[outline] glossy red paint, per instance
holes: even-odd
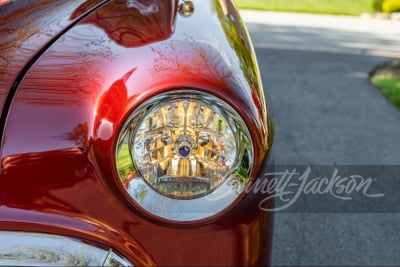
[[[247,33],[237,13],[229,0],[194,1],[195,11],[191,17],[183,17],[177,14],[177,1],[147,0],[140,6],[127,7],[127,1],[111,1],[82,19],[48,48],[23,77],[13,99],[5,127],[2,150],[0,185],[0,229],[55,233],[82,238],[113,248],[137,265],[175,266],[180,265],[216,266],[239,265],[259,266],[268,264],[272,229],[272,214],[260,211],[258,204],[263,196],[254,193],[244,194],[232,208],[213,218],[193,223],[176,223],[161,221],[143,214],[127,197],[117,181],[114,154],[119,129],[130,112],[147,99],[162,92],[184,88],[196,89],[218,96],[233,106],[245,120],[252,134],[256,152],[252,178],[257,179],[269,166],[268,155],[273,141],[267,135],[271,130],[270,118],[262,96],[263,90]],[[73,17],[81,11],[71,12]],[[17,71],[10,76],[16,77]]]
[[[51,40],[56,37],[64,30],[81,18],[84,14],[88,12],[105,1],[93,0],[87,1],[83,0],[69,1],[48,1],[44,0],[36,1],[29,1],[16,0],[12,1],[0,1],[0,101],[0,110],[2,110],[7,97],[12,87],[18,76],[24,68],[42,49],[46,47]],[[75,16],[71,18],[72,12],[75,12]]]

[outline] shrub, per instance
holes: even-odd
[[[382,11],[384,11],[386,13],[391,13],[395,12],[400,11],[400,0],[384,0],[382,4]]]
[[[375,12],[381,12],[382,10],[382,4],[384,0],[372,0],[371,3],[372,7]]]

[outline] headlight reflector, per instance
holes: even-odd
[[[232,166],[236,156],[236,142],[232,132],[224,117],[197,99],[175,99],[161,104],[150,111],[141,122],[133,139],[133,156],[139,172],[146,181],[157,191],[164,195],[181,199],[188,199],[206,195],[222,183]]]
[[[116,160],[120,179],[131,197],[141,206],[155,215],[168,219],[181,221],[201,219],[212,215],[222,210],[231,204],[243,190],[249,179],[253,157],[253,148],[249,132],[240,116],[227,104],[221,100],[208,94],[188,90],[172,92],[160,95],[147,101],[132,113],[123,127],[118,140]]]

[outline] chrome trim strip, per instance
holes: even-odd
[[[107,249],[88,244],[78,239],[56,235],[23,232],[7,231],[0,231],[0,266],[134,266],[128,260],[115,254],[111,249]]]

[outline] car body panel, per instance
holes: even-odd
[[[70,1],[31,1],[16,0],[4,2],[0,7],[0,77],[0,110],[3,110],[6,99],[10,91],[17,82],[17,78],[32,59],[54,39],[66,29],[94,8],[102,4],[105,1],[92,0],[88,1],[84,0]],[[72,17],[73,11],[75,15]]]
[[[220,0],[194,1],[195,11],[190,17],[179,16],[177,1],[153,0],[141,1],[142,6],[128,5],[137,1],[123,1],[111,1],[80,20],[49,47],[32,65],[20,81],[10,105],[3,136],[0,184],[0,229],[60,234],[92,241],[113,248],[136,265],[187,266],[268,265],[272,226],[272,214],[261,211],[258,205],[263,196],[254,192],[242,195],[231,208],[218,215],[206,220],[184,223],[161,221],[145,214],[131,201],[119,184],[115,166],[115,142],[125,118],[145,100],[162,92],[186,88],[200,90],[219,97],[231,105],[245,120],[252,135],[256,153],[252,176],[253,182],[265,172],[272,162],[271,150],[273,125],[265,104],[256,61],[245,28],[231,1]]]

